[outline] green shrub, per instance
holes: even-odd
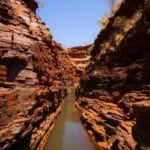
[[[114,19],[113,23],[113,27],[121,27],[125,25],[126,21],[127,20],[125,16],[118,16]]]
[[[108,20],[107,19],[108,15],[105,13],[101,20],[98,20],[98,22],[102,28],[107,24]]]

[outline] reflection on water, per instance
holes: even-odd
[[[89,138],[80,121],[79,117],[73,104],[74,94],[74,89],[72,88],[70,88],[69,94],[65,101],[62,111],[62,112],[59,118],[56,123],[55,127],[48,140],[45,147],[45,150],[93,150],[95,149],[93,144],[90,142]]]

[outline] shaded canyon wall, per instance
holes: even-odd
[[[117,5],[112,13],[108,18],[107,22],[95,41],[91,54],[91,58],[90,63],[86,69],[84,77],[81,78],[79,87],[76,92],[76,106],[81,113],[82,122],[95,143],[101,149],[121,150],[150,149],[150,77],[150,9],[150,5],[149,1],[139,0],[124,0],[121,4]]]

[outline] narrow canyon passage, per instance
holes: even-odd
[[[123,0],[115,6],[112,12],[106,20],[102,20],[103,27],[98,34],[93,43],[83,46],[78,46],[67,48],[54,40],[52,34],[47,26],[36,13],[39,4],[34,0],[0,0],[0,150],[92,150],[96,149],[103,150],[150,150],[150,0]]]
[[[45,150],[51,150],[49,149],[58,150],[93,150],[95,149],[94,145],[90,140],[87,134],[82,125],[77,111],[75,107],[74,108],[75,90],[73,86],[70,86],[69,89],[69,93],[64,103],[62,111],[51,134],[45,146]]]

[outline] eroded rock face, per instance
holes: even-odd
[[[67,93],[67,89],[66,86],[68,81],[72,81],[73,77],[69,74],[73,74],[72,66],[68,60],[66,54],[63,54],[63,47],[59,44],[53,41],[52,42],[52,37],[48,29],[41,20],[34,12],[37,7],[37,3],[32,0],[29,1],[25,0],[2,0],[0,3],[0,149],[13,149],[17,150],[24,149],[42,149],[48,133],[52,130],[55,120],[61,109],[61,104]]]
[[[74,69],[75,73],[74,74],[74,78],[76,78],[75,82],[78,82],[80,78],[84,73],[85,68],[86,68],[89,63],[90,59],[90,52],[92,48],[92,43],[91,45],[81,46],[68,48],[67,51],[67,53],[70,59],[72,64],[75,68]]]
[[[150,124],[149,118],[150,118],[150,53],[150,41],[149,43],[150,35],[150,6],[148,1],[140,0],[126,0],[121,3],[111,15],[108,22],[95,41],[94,46],[91,52],[91,59],[90,63],[86,69],[86,74],[80,81],[80,86],[76,93],[77,98],[76,103],[77,108],[81,111],[81,118],[84,124],[94,141],[100,149],[111,149],[115,150],[130,149],[150,149],[150,134],[149,130]]]

